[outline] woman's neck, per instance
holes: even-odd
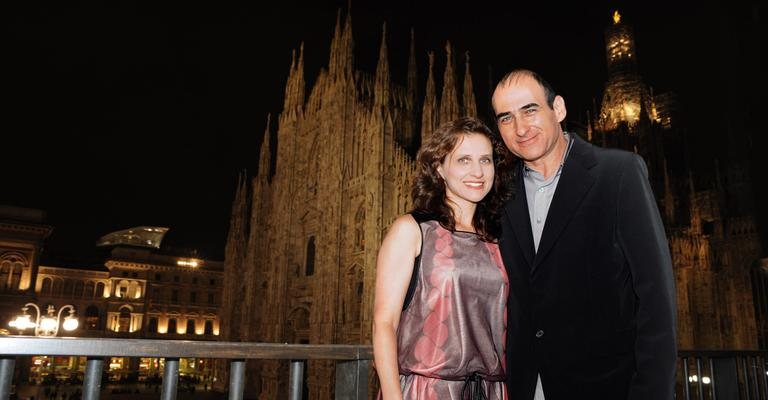
[[[461,205],[451,202],[450,205],[453,211],[454,217],[455,230],[464,231],[475,232],[474,221],[474,214],[476,210],[476,203],[467,202]]]

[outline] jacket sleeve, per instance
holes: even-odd
[[[628,399],[635,400],[664,400],[673,398],[677,354],[676,345],[676,299],[671,257],[662,221],[648,180],[646,163],[639,155],[632,154],[624,163],[618,191],[617,214],[617,234],[619,245],[630,268],[637,303],[635,356],[636,372],[632,379]]]

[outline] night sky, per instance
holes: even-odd
[[[232,200],[239,172],[255,173],[267,113],[279,114],[292,51],[305,41],[306,79],[310,85],[328,61],[329,47],[338,10],[347,13],[348,1],[304,2],[285,0],[268,5],[251,2],[234,5],[225,2],[187,3],[145,2],[13,2],[2,14],[3,27],[2,132],[0,143],[0,203],[45,210],[54,232],[47,242],[44,261],[59,265],[93,262],[96,240],[108,232],[140,225],[170,226],[164,245],[197,249],[203,257],[222,259]],[[583,120],[594,99],[599,105],[606,74],[603,34],[618,7],[625,22],[633,25],[641,75],[656,93],[677,92],[689,134],[694,162],[706,166],[725,154],[727,120],[736,109],[756,122],[758,91],[731,90],[734,73],[743,82],[764,82],[749,48],[723,54],[717,45],[732,35],[757,30],[764,33],[765,10],[748,1],[727,2],[728,7],[651,0],[631,2],[608,1],[557,3],[549,2],[466,2],[459,5],[435,1],[351,2],[356,68],[374,73],[383,24],[386,20],[391,72],[395,81],[404,85],[411,26],[415,32],[422,95],[426,69],[426,51],[435,51],[438,86],[442,77],[445,40],[452,42],[460,76],[463,72],[463,53],[469,50],[479,111],[487,110],[488,81],[515,67],[533,68],[543,74],[565,98],[571,120]],[[758,204],[768,202],[768,170],[753,167]],[[752,137],[751,157],[767,144],[764,128]],[[759,215],[766,231],[766,210]]]

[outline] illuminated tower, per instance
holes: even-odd
[[[638,72],[636,55],[632,28],[628,25],[621,22],[621,16],[617,10],[613,15],[613,25],[606,29],[605,35],[606,47],[606,55],[609,78],[605,88],[602,105],[596,127],[598,131],[607,132],[617,130],[624,125],[630,133],[636,133],[638,125],[644,113],[651,121],[655,119],[650,95]]]

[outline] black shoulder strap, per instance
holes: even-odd
[[[420,224],[431,219],[428,214],[416,211],[410,213],[419,225],[419,229],[422,235],[421,246],[419,254],[415,259],[412,274],[403,305],[402,310],[406,310],[410,304],[415,293],[417,283],[421,257],[423,249],[424,239],[423,232]]]

